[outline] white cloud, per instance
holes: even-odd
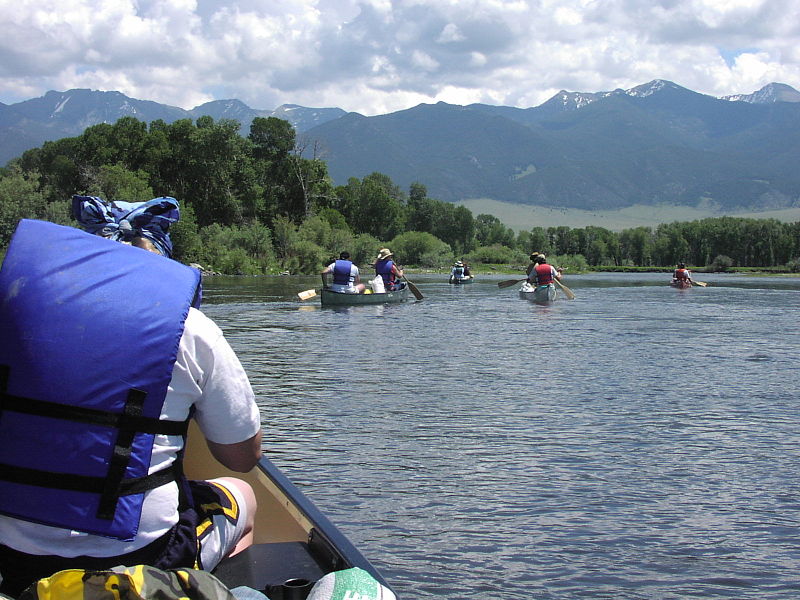
[[[447,23],[442,30],[436,41],[443,44],[463,41],[465,38],[458,28],[458,26],[453,23]]]
[[[82,87],[120,91],[129,95],[189,108],[214,98],[238,98],[255,108],[272,108],[283,103],[338,107],[371,115],[438,100],[461,104],[476,102],[529,106],[540,104],[561,89],[592,92],[630,87],[661,77],[700,92],[716,95],[751,92],[774,80],[800,87],[800,2],[785,0],[269,0],[0,0],[0,102],[16,102],[54,90]]]

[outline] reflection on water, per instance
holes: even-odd
[[[496,283],[507,277],[482,277],[470,286],[449,286],[444,276],[414,276],[426,300],[395,305],[321,309],[318,298],[300,303],[295,293],[316,286],[318,278],[207,279],[205,311],[220,324],[245,365],[258,395],[265,431],[265,450],[391,581],[402,598],[739,598],[791,598],[799,594],[800,482],[797,343],[800,279],[702,275],[709,288],[670,289],[667,276],[598,274],[565,278],[577,299],[540,306],[519,299],[516,287],[499,290]]]

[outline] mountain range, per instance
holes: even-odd
[[[636,205],[668,204],[737,209],[762,210],[800,206],[800,174],[796,165],[800,149],[800,92],[785,84],[772,83],[752,94],[718,98],[694,92],[669,81],[657,80],[630,89],[588,93],[562,91],[538,107],[524,108],[478,104],[463,106],[443,103],[427,104],[383,115],[366,116],[336,108],[310,108],[286,104],[272,111],[252,109],[238,100],[217,100],[189,110],[127,97],[121,93],[84,90],[52,91],[38,98],[0,107],[0,165],[47,140],[79,135],[87,126],[129,115],[148,122],[159,118],[167,122],[206,115],[239,120],[244,134],[255,116],[273,116],[289,120],[300,136],[316,141],[336,185],[377,171],[387,175],[404,190],[415,181],[425,185],[431,197],[452,202],[483,197],[511,203],[599,210]]]

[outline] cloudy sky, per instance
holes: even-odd
[[[8,104],[43,95],[46,91],[79,88],[120,91],[129,96],[189,108],[214,99],[238,98],[255,109],[273,109],[286,102],[311,107],[338,107],[370,116],[407,108],[423,102],[484,103],[524,107],[537,106],[561,90],[589,92],[625,89],[656,79],[666,79],[693,90],[715,96],[752,92],[771,82],[783,82],[800,90],[800,2],[796,0],[105,0],[0,0],[0,101]]]

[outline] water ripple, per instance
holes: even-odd
[[[751,598],[774,599],[799,596],[800,466],[797,342],[800,281],[776,284],[708,275],[712,287],[675,291],[653,276],[602,276],[572,277],[568,283],[578,298],[541,307],[517,299],[515,289],[497,290],[496,279],[453,288],[430,277],[414,277],[426,300],[402,305],[328,310],[292,298],[315,281],[207,281],[207,311],[223,328],[250,375],[261,405],[267,452],[383,572],[403,598],[504,599],[614,598],[619,599]]]

